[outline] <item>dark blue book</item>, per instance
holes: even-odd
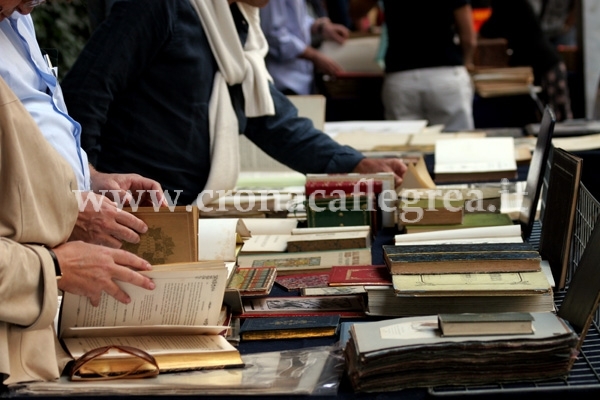
[[[339,314],[330,316],[311,316],[289,317],[282,318],[274,317],[269,317],[249,318],[245,320],[240,330],[241,340],[289,339],[334,336],[337,332],[339,326],[340,318]]]

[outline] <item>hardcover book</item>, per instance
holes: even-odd
[[[222,306],[227,275],[223,261],[201,262],[157,265],[151,271],[140,272],[153,279],[156,288],[151,291],[120,281],[115,282],[132,298],[130,304],[124,304],[103,292],[99,307],[93,307],[87,297],[65,292],[61,303],[59,329],[59,336],[71,356],[76,359],[88,351],[101,346],[112,345],[126,345],[136,347],[154,356],[157,361],[161,371],[191,370],[231,366],[243,366],[239,351],[223,337],[229,327],[216,325],[223,320]],[[130,370],[132,357],[119,353],[109,357],[101,357],[86,365],[87,369],[81,370],[82,374],[108,374]]]
[[[449,314],[438,314],[438,324],[442,336],[470,336],[493,335],[533,334],[533,318],[531,313],[527,313],[508,312],[506,313],[471,313]]]
[[[452,225],[462,224],[463,218],[465,201],[463,199],[457,200],[451,200],[439,198],[425,198],[416,200],[399,199],[398,212],[398,219],[400,224],[405,225],[441,225],[454,224]]]
[[[440,274],[400,274],[392,275],[393,286],[398,296],[496,296],[541,294],[552,293],[552,287],[545,273],[541,270],[533,272],[488,273]]]
[[[139,243],[132,243],[124,242],[121,248],[137,255],[152,264],[166,264],[184,262],[193,262],[198,260],[198,207],[175,206],[177,207],[161,207],[156,209],[152,207],[139,207],[134,211],[128,207],[123,208],[145,222],[148,226],[148,232],[141,234]]]
[[[228,282],[228,289],[237,289],[242,297],[251,296],[265,296],[269,294],[275,282],[277,272],[275,267],[268,267],[246,268],[238,267]]]
[[[314,315],[338,315],[346,317],[357,317],[364,316],[364,303],[361,295],[344,295],[342,296],[313,296],[309,297],[297,296],[272,297],[262,298],[254,298],[244,299],[243,306],[243,314],[240,316],[244,318],[255,317],[284,317]]]
[[[288,238],[287,245],[287,250],[289,253],[314,251],[335,250],[361,248],[371,248],[371,232],[369,226],[365,226],[364,230],[333,232],[328,232],[309,234],[293,235]]]
[[[480,227],[490,227],[497,226],[514,225],[513,221],[509,215],[502,213],[483,212],[479,213],[464,213],[462,223],[458,224],[443,224],[421,225],[410,224],[405,226],[407,234],[410,234],[420,232],[435,231],[451,229],[458,229]]]
[[[283,339],[307,338],[332,336],[336,334],[339,326],[340,319],[339,315],[323,316],[312,316],[279,318],[266,317],[260,318],[249,318],[245,320],[241,327],[240,331],[242,340],[260,340]]]
[[[330,272],[329,279],[329,286],[338,286],[367,285],[371,286],[378,285],[383,285],[387,286],[391,285],[391,276],[386,265],[361,265],[357,266],[333,266]]]
[[[320,288],[328,286],[329,278],[329,272],[323,272],[317,273],[305,272],[307,273],[293,274],[276,277],[276,283],[289,291],[297,290],[307,288]]]
[[[407,245],[403,246],[389,245],[383,245],[384,260],[391,274],[435,274],[468,273],[515,272],[540,271],[541,257],[531,244],[523,242],[521,243],[481,243],[467,244],[463,243],[430,245]]]
[[[559,148],[554,148],[551,154],[551,163],[549,180],[545,202],[545,209],[542,221],[542,227],[539,246],[540,255],[549,262],[557,289],[563,289],[566,284],[575,215],[583,159]]]

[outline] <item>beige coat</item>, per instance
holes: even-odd
[[[58,377],[63,365],[57,360],[57,343],[53,325],[57,310],[58,297],[56,279],[52,258],[43,245],[53,247],[67,240],[78,215],[77,201],[71,189],[77,189],[77,183],[71,167],[52,147],[44,138],[34,121],[4,81],[0,77],[0,382],[7,384],[26,381],[51,380]]]

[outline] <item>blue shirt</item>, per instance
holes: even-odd
[[[81,132],[81,126],[67,114],[67,110],[61,89],[56,78],[45,60],[37,43],[33,22],[29,15],[24,16],[15,11],[12,16],[0,22],[0,74],[24,105],[36,122],[43,135],[62,156],[67,160],[74,170],[80,190],[90,190],[90,174],[87,156],[80,146]]]
[[[208,106],[212,91],[214,77],[218,67],[199,19],[189,0],[130,0],[115,2],[109,16],[96,30],[62,83],[70,114],[82,124],[84,131],[82,143],[93,164],[102,172],[134,172],[158,181],[174,197],[174,191],[182,190],[177,203],[190,204],[204,188],[210,168],[210,156]],[[285,96],[270,85],[277,115],[247,119],[244,113],[244,98],[240,84],[229,88],[232,102],[239,120],[239,130],[269,155],[293,169],[305,173],[333,173],[350,172],[364,156],[350,147],[342,146],[314,127],[310,120],[298,117],[297,110]],[[231,7],[240,40],[244,43],[248,33],[248,25],[235,3]]]
[[[311,43],[311,35],[310,31],[314,20],[308,13],[305,0],[278,0],[270,2],[260,10],[261,26],[269,45],[269,52],[265,60],[269,72],[273,78],[276,87],[280,90],[290,89],[300,95],[312,94],[313,78],[313,62],[298,57]]]

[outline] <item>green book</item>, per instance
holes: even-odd
[[[479,227],[514,225],[513,221],[508,214],[494,213],[488,212],[490,213],[464,213],[461,224],[449,224],[427,225],[406,225],[406,233],[410,234],[411,233],[440,230],[449,229],[455,229]]]

